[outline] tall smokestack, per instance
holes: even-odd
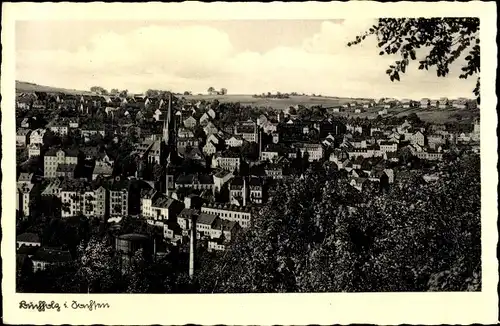
[[[259,136],[258,134],[259,140],[259,159],[261,159],[262,147],[262,142],[261,131],[259,128]]]
[[[243,206],[246,206],[246,195],[247,191],[246,186],[246,179],[247,178],[243,177],[243,187],[242,196],[243,202]]]
[[[194,274],[194,270],[195,252],[195,248],[196,228],[196,217],[194,214],[191,218],[190,242],[189,257],[189,278],[193,278]]]

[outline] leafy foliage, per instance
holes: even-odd
[[[383,18],[378,20],[378,24],[371,28],[362,35],[356,37],[353,42],[349,42],[348,46],[359,44],[369,36],[376,35],[378,42],[378,46],[381,50],[380,55],[398,55],[402,58],[394,62],[386,71],[392,81],[400,81],[400,75],[405,73],[411,61],[418,60],[420,70],[427,70],[431,67],[436,67],[437,77],[447,76],[449,72],[449,66],[462,56],[467,50],[469,54],[465,56],[466,65],[462,67],[462,73],[459,77],[464,79],[480,73],[480,53],[479,18]],[[424,49],[429,50],[423,59],[417,59],[417,49]],[[480,80],[478,76],[476,87],[473,91],[479,101],[479,90]]]
[[[254,227],[242,233],[226,254],[219,258],[215,264],[206,266],[198,277],[203,280],[201,292],[257,292],[426,291],[476,291],[480,289],[480,172],[478,156],[466,156],[439,166],[442,172],[441,181],[434,183],[419,182],[421,176],[417,175],[388,192],[381,192],[374,188],[367,194],[362,195],[348,184],[346,179],[331,175],[327,178],[324,172],[307,171],[303,178],[297,178],[281,184],[255,218]]]

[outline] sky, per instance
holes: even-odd
[[[450,67],[450,76],[438,78],[434,70],[418,71],[418,62],[412,63],[400,82],[391,82],[385,71],[399,57],[391,56],[380,56],[376,38],[368,38],[359,45],[348,47],[347,43],[371,27],[376,21],[350,19],[346,20],[236,20],[212,21],[16,21],[16,80],[32,82],[42,85],[85,90],[93,86],[122,89],[137,93],[152,89],[171,90],[175,92],[191,91],[204,94],[209,87],[226,88],[229,94],[254,94],[266,92],[293,92],[352,97],[439,98],[471,97],[476,78],[458,79],[463,58]]]

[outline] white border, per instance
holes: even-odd
[[[142,324],[257,324],[261,325],[280,324],[338,324],[359,323],[386,324],[450,324],[495,323],[498,317],[496,288],[498,280],[496,255],[497,233],[496,221],[497,217],[496,194],[498,179],[496,167],[497,158],[496,129],[497,124],[495,86],[497,48],[495,43],[496,31],[496,3],[474,1],[466,3],[448,2],[421,3],[417,2],[382,3],[357,1],[340,3],[210,3],[187,2],[170,4],[150,3],[143,4],[103,3],[2,3],[2,40],[3,52],[1,90],[2,96],[2,195],[2,241],[3,277],[2,286],[4,322],[10,324],[119,324],[123,325]],[[482,293],[382,293],[360,294],[320,294],[190,295],[44,295],[15,293],[15,231],[14,185],[15,181],[15,126],[14,122],[15,66],[15,36],[14,26],[16,20],[194,20],[247,19],[326,19],[345,18],[354,15],[359,18],[394,17],[421,17],[442,16],[481,17],[481,87],[482,106],[481,115],[482,248],[483,288]],[[109,302],[112,308],[93,311],[51,311],[41,312],[17,309],[19,300],[71,301],[76,298],[80,301],[96,300]]]

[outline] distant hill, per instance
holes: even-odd
[[[38,85],[38,84],[20,81],[16,81],[16,93],[31,92],[39,91],[42,92],[58,92],[68,94],[93,94],[89,91],[85,91],[72,89],[68,89],[48,86]]]

